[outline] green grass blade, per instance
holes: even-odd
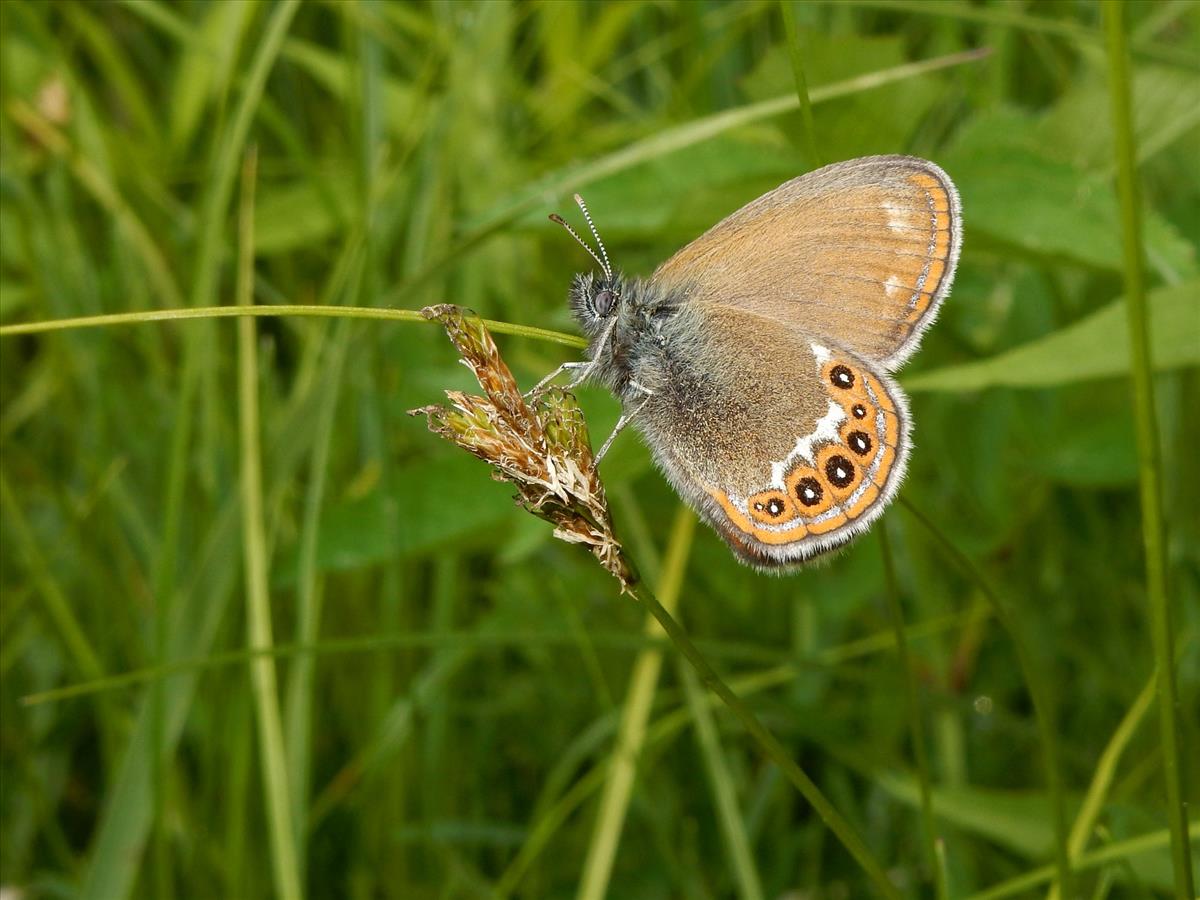
[[[663,657],[662,649],[653,646],[639,653],[633,667],[622,713],[620,729],[613,749],[596,819],[584,863],[577,896],[581,900],[602,900],[608,893],[610,878],[637,771],[637,765],[644,746],[647,724],[653,704]],[[666,609],[676,609],[690,552],[693,529],[691,513],[681,507],[673,528],[659,587]],[[649,636],[663,633],[653,617],[647,616],[645,630]]]
[[[205,198],[196,253],[196,268],[193,278],[190,305],[194,307],[210,305],[215,297],[226,211],[229,205],[239,168],[238,161],[241,156],[269,74],[278,57],[289,27],[298,8],[299,0],[282,0],[273,10],[251,65],[229,128],[217,147],[208,191]]]
[[[1162,468],[1155,404],[1149,318],[1145,289],[1140,200],[1130,98],[1131,80],[1124,22],[1125,6],[1115,0],[1105,0],[1103,7],[1107,45],[1119,197],[1121,209],[1126,309],[1128,313],[1132,381],[1139,462],[1139,478],[1147,596],[1152,640],[1157,669],[1157,687],[1166,802],[1177,895],[1188,899],[1196,895],[1187,831],[1187,817],[1180,760],[1186,757],[1179,717],[1171,605],[1167,587],[1166,530],[1162,504]]]
[[[510,631],[490,631],[486,634],[460,630],[442,632],[362,636],[335,640],[326,639],[311,645],[274,643],[268,650],[236,650],[174,660],[168,664],[130,670],[98,679],[70,684],[25,695],[21,699],[22,705],[33,706],[124,689],[188,673],[196,673],[231,666],[241,666],[258,657],[292,658],[310,654],[334,655],[373,652],[396,649],[421,649],[454,646],[502,647],[525,643],[573,645],[579,643],[576,632]],[[866,637],[824,649],[813,664],[825,667],[849,665],[872,656],[893,651],[896,637],[893,629],[889,628]],[[988,613],[982,605],[961,615],[945,616],[904,629],[909,640],[925,639],[960,628],[973,619]],[[756,652],[743,646],[705,641],[698,644],[711,658],[774,665],[780,661],[781,653]],[[666,640],[655,640],[618,633],[590,633],[588,639],[599,646],[637,652],[648,646],[666,646]],[[801,670],[788,668],[793,676]]]
[[[654,134],[582,165],[572,165],[544,176],[500,204],[441,257],[388,294],[386,300],[390,302],[421,285],[448,265],[522,216],[542,206],[548,196],[559,196],[580,190],[592,183],[645,162],[710,139],[732,130],[794,111],[800,106],[794,93],[719,112]],[[809,93],[810,103],[817,104],[950,68],[980,61],[990,52],[985,49],[960,52],[880,70],[841,81],[815,87]]]
[[[25,557],[44,605],[47,617],[55,630],[75,668],[88,679],[101,678],[103,670],[96,652],[66,597],[41,553],[29,524],[4,473],[0,472],[0,498],[6,511],[11,532]]]
[[[383,765],[395,757],[411,739],[419,714],[445,693],[448,683],[470,660],[473,654],[463,646],[455,646],[438,655],[420,673],[407,694],[397,698],[377,725],[371,741],[343,766],[313,800],[309,811],[308,824],[310,831],[316,829],[355,788],[375,777]]]
[[[10,117],[42,145],[67,162],[74,176],[102,208],[106,209],[126,234],[132,246],[141,257],[149,279],[160,295],[162,303],[169,307],[183,306],[183,295],[163,252],[145,224],[98,167],[78,152],[63,133],[26,103],[14,98],[6,107]]]
[[[703,690],[693,670],[680,661],[677,667],[710,785],[715,799],[717,816],[739,897],[760,900],[764,895],[744,816],[738,804],[736,790],[729,764],[722,749],[710,705],[706,702]]]
[[[1080,857],[1076,870],[1085,871],[1110,863],[1126,861],[1140,854],[1170,846],[1172,838],[1168,828],[1124,840],[1114,842]],[[997,900],[1017,896],[1027,896],[1029,891],[1052,881],[1055,875],[1054,866],[1041,866],[1007,882],[968,896],[965,900]],[[1200,823],[1193,823],[1185,836],[1200,837]]]
[[[1153,675],[1125,714],[1097,763],[1087,791],[1070,833],[1068,849],[1073,862],[1077,863],[1083,854],[1102,810],[1105,799],[1116,775],[1116,770],[1121,757],[1151,706],[1155,695],[1156,679]],[[1047,900],[1059,900],[1061,893],[1055,884],[1047,894]]]
[[[196,555],[194,578],[184,583],[172,608],[168,663],[143,674],[153,681],[170,674],[166,688],[163,748],[168,754],[179,743],[199,681],[198,674],[219,664],[244,662],[254,656],[243,651],[222,658],[210,656],[233,590],[238,568],[227,563],[239,558],[238,531],[240,504],[236,495],[227,495],[213,514]],[[109,900],[128,896],[135,883],[153,806],[150,775],[157,746],[153,734],[150,696],[139,708],[123,757],[115,769],[92,842],[79,896],[93,900]],[[308,394],[298,390],[290,399],[274,440],[267,470],[272,480],[271,492],[274,502],[295,472],[309,446],[305,436],[309,433],[311,416]],[[108,679],[109,685],[143,682],[145,678],[125,679]]]
[[[1129,374],[1132,370],[1129,327],[1125,300],[1118,300],[1066,327],[1028,343],[983,360],[926,371],[902,380],[905,388],[914,391],[970,392],[994,387],[1045,388]],[[1200,317],[1196,311],[1196,299],[1200,294],[1200,280],[1192,279],[1179,284],[1158,288],[1147,295],[1151,315],[1150,338],[1156,372],[1200,365]]]
[[[1013,4],[996,4],[984,5],[944,0],[835,0],[838,5],[870,7],[884,9],[890,12],[905,12],[941,18],[959,19],[1063,38],[1077,44],[1099,48],[1103,45],[1104,35],[1098,30],[1081,24],[1023,12]],[[1136,50],[1141,57],[1164,62],[1194,70],[1200,70],[1200,62],[1184,49],[1158,45],[1147,41],[1138,43]]]
[[[784,24],[793,76],[795,83],[801,125],[800,132],[801,137],[800,144],[811,167],[815,168],[821,165],[822,160],[818,148],[806,75],[794,0],[778,0]]]
[[[353,335],[350,319],[340,319],[325,355],[319,359],[321,394],[316,415],[316,431],[310,458],[297,564],[296,645],[316,646],[320,628],[322,577],[318,570],[318,545],[321,517],[324,507],[327,472],[334,442],[336,412],[344,378],[346,358]],[[296,843],[300,869],[305,869],[309,831],[309,803],[311,792],[312,714],[315,692],[316,656],[302,653],[289,669],[285,713],[286,747],[290,779],[290,797],[296,825]],[[322,306],[332,305],[333,301],[355,296],[361,282],[365,222],[348,235],[324,292]]]
[[[917,669],[910,654],[891,545],[885,521],[878,524],[878,534],[884,568],[885,596],[896,642],[897,660],[902,671],[911,742],[920,794],[920,806],[927,867],[933,878],[939,900],[948,900],[946,873],[937,850],[939,839],[933,809],[930,769],[921,711]]]
[[[139,710],[121,761],[115,769],[92,842],[89,862],[83,874],[80,896],[89,900],[111,900],[128,896],[135,882],[153,806],[151,773],[156,752],[168,753],[177,744],[197,683],[196,674],[187,674],[170,681],[163,704],[165,712],[161,740],[156,737],[159,732],[154,722],[153,694],[149,695]],[[202,656],[209,649],[217,631],[233,580],[233,571],[227,568],[215,572],[209,590],[194,589],[192,596],[180,595],[185,603],[177,604],[171,619],[171,659]],[[229,500],[216,517],[200,558],[210,565],[236,556],[237,501]]]
[[[256,327],[253,319],[245,318],[238,321],[238,382],[241,459],[241,483],[248,648],[266,650],[273,645],[261,470],[260,423]],[[259,740],[259,755],[276,890],[282,900],[298,900],[302,896],[295,841],[296,829],[289,797],[289,785],[274,660],[266,655],[249,664]],[[256,157],[252,151],[247,157],[240,217],[240,246],[237,296],[240,305],[252,303],[254,254],[253,245],[253,199]]]
[[[333,337],[321,402],[317,415],[317,431],[309,468],[309,479],[305,496],[297,579],[296,642],[300,645],[314,645],[319,635],[322,584],[316,565],[318,531],[323,504],[337,402],[341,392],[343,367],[351,335],[344,322]],[[314,702],[316,657],[304,654],[289,668],[286,711],[286,754],[290,779],[289,794],[296,825],[295,841],[299,858],[304,859],[308,831],[306,823],[311,771],[312,711]]]

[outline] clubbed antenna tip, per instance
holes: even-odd
[[[563,227],[596,262],[601,268],[607,279],[612,280],[612,270],[605,250],[597,235],[596,239],[600,249],[600,255],[578,234],[572,226],[556,213],[551,213],[548,219]],[[575,198],[584,211],[585,217],[594,236],[597,234],[580,196],[576,193]]]
[[[580,235],[564,218],[555,212],[551,212],[550,221],[564,227],[567,233],[571,235],[582,248],[588,252],[588,256],[596,260],[596,264],[609,280],[612,281],[612,269],[608,263],[607,253],[602,260]],[[600,252],[604,254],[604,245],[600,245]],[[578,193],[575,198],[578,199]]]

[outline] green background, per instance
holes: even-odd
[[[933,896],[939,869],[949,895],[1043,896],[1054,854],[1054,809],[1029,683],[1044,693],[1068,828],[1095,779],[1102,788],[1082,836],[1088,852],[1116,848],[1076,877],[1079,896],[1172,896],[1159,715],[1148,700],[1154,664],[1143,552],[1108,67],[1099,5],[1078,3],[796,3],[794,46],[775,2],[195,3],[0,3],[0,323],[236,303],[239,259],[254,303],[416,308],[451,301],[498,320],[574,332],[564,299],[571,275],[589,260],[547,217],[582,191],[619,268],[642,274],[726,213],[815,164],[796,99],[793,48],[813,96],[811,136],[818,162],[896,151],[935,159],[961,188],[966,238],[954,292],[901,379],[912,397],[916,447],[900,503],[843,555],[779,579],[741,568],[707,528],[694,531],[635,435],[623,435],[602,468],[619,531],[641,569],[654,574],[671,535],[686,568],[676,611],[695,641],[859,833],[904,896]],[[472,384],[440,330],[422,323],[291,317],[256,319],[255,364],[234,320],[142,323],[0,337],[3,540],[0,546],[0,881],[39,897],[344,897],[602,896],[625,897],[861,897],[872,891],[865,872],[723,708],[710,705],[670,647],[644,636],[645,615],[582,550],[558,542],[474,461],[404,414]],[[1200,377],[1200,6],[1179,1],[1126,5],[1164,485],[1186,797],[1199,803],[1200,621]],[[519,336],[498,339],[520,381],[528,386],[575,351]],[[880,531],[892,549],[917,693],[913,708],[890,614]],[[244,652],[269,603],[277,685]],[[617,417],[615,400],[593,387],[579,392],[598,444]],[[601,801],[611,760],[637,760],[631,792]],[[941,863],[930,860],[918,785],[930,786]],[[615,753],[618,729],[645,706],[649,725]],[[1000,626],[984,584],[1010,609],[1014,630]],[[238,501],[261,469],[262,509]],[[249,190],[240,171],[252,146],[258,169]]]

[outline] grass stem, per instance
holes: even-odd
[[[1113,842],[1081,856],[1075,868],[1079,871],[1085,871],[1116,862],[1124,862],[1128,867],[1128,861],[1135,857],[1170,845],[1171,836],[1167,828],[1123,840]],[[968,896],[965,900],[997,900],[1017,896],[1027,896],[1030,890],[1053,881],[1055,874],[1055,866],[1047,865],[1038,867],[998,885]],[[1190,829],[1191,837],[1200,836],[1200,823],[1193,823]],[[1099,889],[1093,896],[1106,897],[1108,892]]]
[[[1077,863],[1083,855],[1103,807],[1105,799],[1112,784],[1120,758],[1151,706],[1154,698],[1156,679],[1152,676],[1128,710],[1102,753],[1070,833],[1068,850],[1073,863]],[[1055,884],[1047,894],[1047,900],[1059,900],[1061,893]]]
[[[652,708],[663,658],[663,649],[649,646],[639,654],[634,664],[618,734],[601,798],[595,826],[590,840],[577,895],[580,900],[602,900],[608,893],[613,864],[630,801],[639,758],[645,742],[646,727]],[[681,507],[676,518],[658,587],[666,608],[676,609],[694,533],[689,511]],[[647,617],[645,630],[648,635],[657,635],[661,630],[652,617]]]
[[[244,564],[246,585],[247,644],[251,649],[267,649],[273,644],[268,579],[268,567],[262,482],[256,332],[254,320],[245,317],[238,322],[238,379]],[[283,900],[298,900],[302,895],[295,846],[295,829],[288,790],[289,784],[274,660],[266,655],[249,663],[259,738],[259,752],[276,893]],[[253,189],[256,157],[253,152],[247,154],[240,219],[240,246],[237,294],[239,303],[250,304],[253,281]]]
[[[427,325],[431,323],[416,310],[332,305],[277,305],[273,306],[225,306],[170,309],[76,317],[0,326],[0,337],[45,333],[54,331],[146,323],[150,322],[255,317],[289,317],[345,318],[411,322]],[[547,329],[492,320],[482,320],[491,332],[536,339],[580,349],[586,347],[586,340],[580,337]]]
[[[805,69],[798,25],[796,20],[795,0],[780,0],[780,8],[784,24],[799,109],[801,126],[800,130],[801,146],[810,166],[815,168],[822,164],[816,141],[816,135]]]
[[[897,659],[902,670],[911,741],[920,793],[920,804],[926,861],[935,883],[938,900],[948,900],[948,887],[943,856],[937,852],[938,836],[933,809],[929,759],[924,733],[916,668],[909,651],[893,556],[886,522],[881,522],[877,527],[884,569],[886,600],[896,642]]]
[[[1126,304],[1129,326],[1132,382],[1139,467],[1139,479],[1147,595],[1152,640],[1157,670],[1157,688],[1167,814],[1177,897],[1196,897],[1187,830],[1181,759],[1185,757],[1179,720],[1179,701],[1175,681],[1174,638],[1167,582],[1166,530],[1162,504],[1162,475],[1150,348],[1142,238],[1141,205],[1136,168],[1135,132],[1131,107],[1132,80],[1124,21],[1125,5],[1117,0],[1106,0],[1102,8],[1108,51],[1109,81],[1120,206]]]

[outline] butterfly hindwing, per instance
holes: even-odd
[[[691,307],[681,327],[689,337],[685,344],[668,333],[667,346],[688,348],[665,362],[673,377],[652,398],[639,423],[664,470],[678,489],[745,561],[771,568],[798,563],[845,543],[876,519],[900,483],[908,451],[908,417],[903,395],[878,366],[847,350],[796,328],[765,322],[757,313],[702,304]]]

